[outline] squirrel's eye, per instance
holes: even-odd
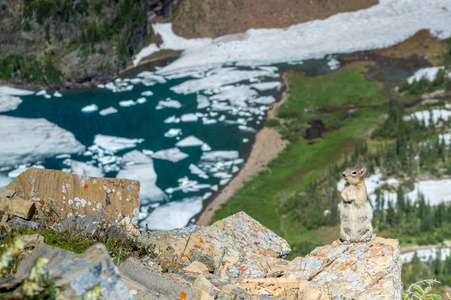
[[[358,172],[354,171],[353,170],[352,175],[356,175],[357,173]]]

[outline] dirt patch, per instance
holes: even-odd
[[[425,59],[433,65],[436,65],[442,63],[442,53],[444,54],[447,48],[446,41],[438,39],[431,36],[429,30],[421,30],[413,36],[405,41],[391,47],[383,49],[375,50],[373,52],[378,55],[388,57],[399,59],[407,59],[412,60]]]
[[[324,19],[337,13],[354,11],[370,7],[378,3],[378,0],[290,0],[280,1],[258,0],[233,0],[229,1],[207,0],[185,0],[179,6],[173,20],[173,29],[176,34],[187,38],[208,37],[216,37],[228,34],[242,33],[251,28],[283,28],[300,23],[316,19]]]

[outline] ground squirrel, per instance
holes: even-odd
[[[340,214],[341,220],[341,227],[340,234],[342,239],[345,244],[352,242],[365,242],[370,240],[372,235],[372,227],[371,223],[373,214],[373,211],[367,195],[366,187],[364,182],[365,168],[359,169],[357,165],[353,168],[347,168],[342,174],[346,182],[341,195],[342,202]]]

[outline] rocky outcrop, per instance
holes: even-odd
[[[378,3],[378,0],[334,0],[313,1],[309,0],[291,0],[280,2],[256,0],[241,0],[227,1],[205,0],[185,0],[179,7],[173,21],[173,29],[175,33],[187,38],[210,37],[217,37],[228,34],[236,34],[243,33],[249,29],[254,28],[282,28],[316,19],[323,19],[340,12],[344,12],[353,11],[369,7]]]
[[[15,278],[5,283],[0,283],[0,287],[15,284],[26,276],[40,256],[47,258],[51,276],[60,276],[56,283],[66,297],[79,297],[99,284],[102,296],[117,299],[131,299],[131,294],[136,299],[193,299],[200,300],[225,299],[401,299],[402,290],[400,248],[397,240],[378,238],[374,238],[369,242],[344,245],[339,239],[331,244],[316,248],[305,257],[298,257],[289,262],[284,258],[290,251],[290,247],[285,240],[243,212],[240,212],[206,227],[195,226],[163,232],[142,232],[140,240],[151,251],[143,258],[130,257],[117,268],[110,259],[104,246],[100,244],[91,247],[85,253],[79,254],[35,242],[36,248],[19,265]]]
[[[65,173],[60,171],[34,168],[30,168],[21,174],[5,188],[8,190],[15,191],[16,195],[26,200],[30,200],[35,202],[38,212],[46,206],[57,213],[60,218],[65,219],[81,215],[102,212],[114,221],[119,223],[125,229],[130,232],[137,231],[136,227],[138,219],[138,214],[140,206],[139,200],[140,182],[136,180],[109,178],[98,178]]]

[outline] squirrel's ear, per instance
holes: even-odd
[[[358,169],[358,165],[354,165],[356,166],[353,168]]]
[[[361,175],[364,175],[366,172],[366,168],[364,167],[363,166],[360,170]]]

